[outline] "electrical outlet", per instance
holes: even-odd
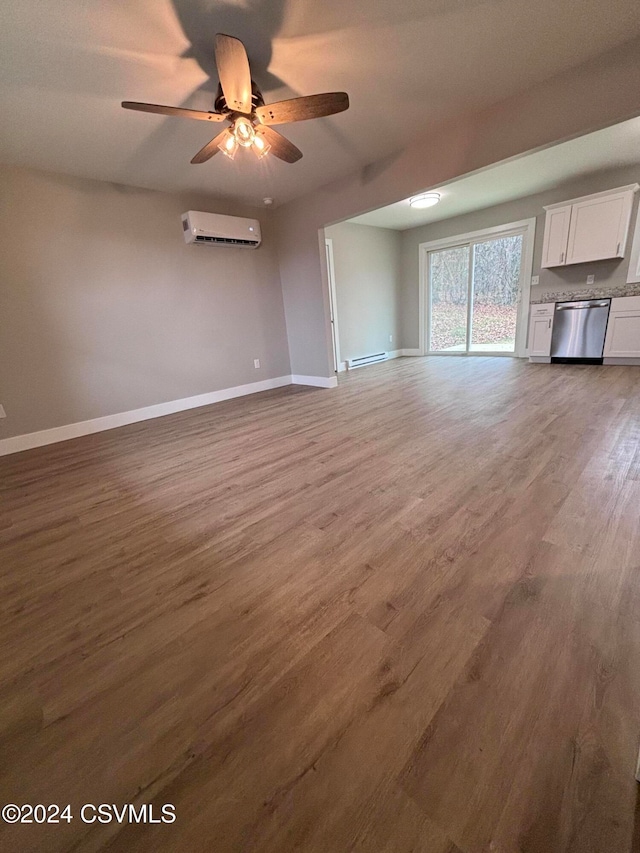
[[[531,284],[534,285],[538,285],[539,283],[539,277],[537,274],[536,276],[532,276],[531,280]]]
[[[389,342],[392,343],[393,341],[393,336],[391,335],[389,335]]]
[[[260,360],[258,359],[254,359],[254,367],[255,369],[259,369],[260,367]]]
[[[594,284],[595,278],[596,277],[592,274],[587,276],[586,283],[590,285],[590,284]]]
[[[0,406],[0,418],[6,418],[6,413],[4,408],[1,403]]]

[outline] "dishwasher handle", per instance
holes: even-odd
[[[608,307],[610,302],[600,302],[598,303],[593,303],[586,305],[564,305],[560,304],[556,306],[556,310],[560,311],[563,310],[588,310],[593,308],[604,307]]]

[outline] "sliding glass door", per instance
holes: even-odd
[[[460,244],[428,252],[427,349],[428,353],[501,354],[515,354],[522,273],[523,231]]]

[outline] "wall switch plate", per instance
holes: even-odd
[[[596,277],[592,274],[590,275],[588,275],[586,280],[587,284],[594,284],[595,278]]]
[[[4,408],[1,403],[0,406],[0,418],[6,418],[6,413]]]
[[[260,368],[260,360],[258,359],[254,359],[254,368],[256,369]]]
[[[539,277],[537,274],[536,276],[532,276],[531,280],[531,284],[534,285],[538,285],[539,283]]]

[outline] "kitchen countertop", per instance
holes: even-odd
[[[640,283],[630,283],[632,284],[620,285],[613,287],[585,287],[580,289],[548,292],[540,296],[531,295],[530,304],[540,304],[589,299],[596,299],[633,296],[640,296]]]

